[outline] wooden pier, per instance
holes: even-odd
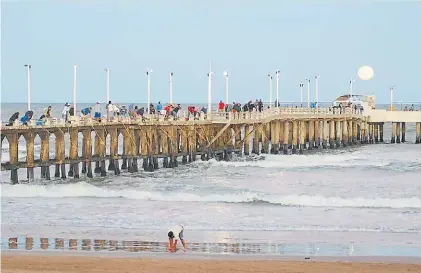
[[[367,117],[349,110],[341,114],[335,114],[328,109],[274,108],[263,112],[241,113],[215,113],[207,119],[191,120],[165,120],[156,116],[143,120],[121,120],[117,122],[97,122],[89,119],[71,124],[58,123],[53,125],[35,126],[2,126],[1,141],[8,139],[10,161],[2,164],[0,169],[11,171],[11,183],[18,183],[18,168],[26,168],[28,181],[34,181],[34,168],[40,168],[42,179],[50,180],[52,176],[63,179],[70,177],[79,178],[82,174],[91,179],[95,174],[106,176],[109,172],[118,176],[123,169],[135,174],[141,167],[145,171],[151,172],[159,168],[173,168],[178,166],[180,159],[182,163],[195,161],[199,156],[202,161],[212,158],[229,161],[233,153],[240,155],[259,154],[303,154],[306,150],[334,148],[350,145],[383,142],[383,123],[369,123]],[[403,126],[394,127],[395,136],[392,132],[392,141],[405,141],[405,131]],[[26,161],[18,161],[18,141],[26,141]],[[41,139],[41,146],[39,160],[35,160],[34,141],[37,135]],[[50,157],[50,138],[54,139],[55,157]],[[420,123],[417,123],[417,143],[421,140]],[[120,134],[123,141],[123,153],[118,152]],[[78,148],[80,137],[82,145],[81,155]],[[54,166],[54,173],[50,174],[50,166]],[[106,138],[110,138],[108,150]],[[67,150],[65,139],[69,139]]]

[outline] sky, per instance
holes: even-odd
[[[348,93],[350,77],[357,78],[357,69],[364,65],[372,66],[376,75],[369,81],[355,80],[353,89],[356,94],[375,95],[377,103],[389,103],[389,88],[395,84],[394,101],[421,102],[421,1],[387,1],[353,0],[345,1],[217,0],[208,1],[186,0],[118,0],[2,0],[1,6],[1,102],[27,102],[27,72],[24,64],[31,64],[31,82],[32,102],[73,102],[73,64],[77,64],[77,102],[106,101],[106,75],[104,68],[110,68],[110,86],[111,100],[117,102],[147,102],[147,84],[146,69],[151,67],[151,101],[169,101],[169,70],[174,72],[173,84],[174,100],[181,103],[205,103],[207,99],[209,62],[213,73],[212,88],[212,102],[225,99],[223,70],[229,71],[229,100],[243,102],[258,98],[268,102],[270,93],[268,74],[280,70],[279,92],[280,102],[300,101],[299,83],[304,82],[310,76],[311,101],[315,100],[315,75],[319,74],[319,102],[333,101],[337,96]],[[276,80],[274,76],[273,83],[273,98],[276,99]]]

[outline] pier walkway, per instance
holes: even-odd
[[[312,109],[308,108],[272,108],[262,112],[214,113],[210,116],[202,115],[199,119],[165,120],[163,116],[149,116],[144,119],[124,119],[98,122],[91,119],[81,120],[74,118],[70,124],[60,120],[51,120],[42,126],[32,125],[1,126],[1,146],[6,138],[9,148],[9,161],[1,164],[1,171],[11,171],[11,183],[18,183],[18,168],[26,168],[28,181],[34,181],[34,168],[40,167],[42,179],[51,179],[49,166],[55,166],[54,177],[65,179],[67,177],[80,178],[79,164],[82,163],[81,173],[91,178],[94,172],[105,177],[109,170],[118,176],[123,168],[131,173],[139,171],[138,160],[142,159],[142,168],[146,171],[153,171],[161,167],[172,168],[177,166],[180,157],[182,163],[195,161],[198,156],[203,160],[214,158],[221,160],[229,160],[233,153],[243,155],[267,153],[276,154],[302,154],[307,150],[333,148],[361,143],[374,143],[383,142],[383,123],[381,118],[370,121],[371,117],[346,107],[341,113],[334,112],[329,108]],[[393,137],[397,141],[405,141],[404,122],[395,124]],[[19,161],[19,141],[26,141],[26,157],[24,161]],[[35,160],[35,139],[39,135],[41,146],[39,159]],[[417,123],[417,143],[421,140],[420,126],[421,118]],[[119,139],[122,139],[123,151],[119,153]],[[50,157],[50,146],[56,151]],[[160,167],[158,158],[163,159]],[[66,164],[69,169],[66,173]],[[94,169],[91,163],[95,163]]]

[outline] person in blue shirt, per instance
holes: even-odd
[[[24,125],[28,125],[28,122],[29,124],[31,120],[33,115],[33,111],[27,111],[23,117],[21,119],[22,124]]]
[[[162,106],[160,102],[159,101],[156,107],[156,109],[158,113],[159,115],[162,109]]]
[[[91,114],[92,108],[93,107],[88,107],[81,110],[82,117],[86,116],[90,114]]]

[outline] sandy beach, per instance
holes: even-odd
[[[236,272],[263,272],[292,273],[307,272],[334,273],[341,272],[346,273],[363,272],[378,273],[399,272],[421,272],[421,264],[381,263],[345,262],[297,261],[263,260],[235,260],[213,259],[209,260],[195,259],[191,260],[182,258],[178,260],[174,259],[103,257],[59,255],[33,255],[7,254],[2,256],[1,260],[2,264],[1,268],[3,273],[33,273],[37,272],[52,273],[61,273],[74,272],[83,273],[110,272],[117,273],[140,272],[146,273],[167,272],[175,273],[194,272],[204,273],[213,272],[229,273]]]

